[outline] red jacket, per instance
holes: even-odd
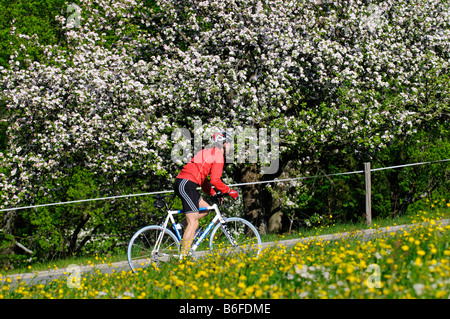
[[[220,191],[225,194],[229,192],[230,188],[222,182],[221,177],[223,171],[224,157],[222,150],[218,148],[206,148],[199,152],[192,158],[190,162],[185,165],[177,177],[177,178],[190,180],[200,186],[204,192],[213,195],[216,193],[206,178],[210,175],[211,184],[214,186],[217,191]]]

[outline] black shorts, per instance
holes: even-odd
[[[179,179],[177,178],[174,183],[174,190],[176,195],[179,196],[182,201],[183,209],[184,213],[199,212],[199,204],[201,197],[197,189],[198,185],[191,181],[184,179]]]

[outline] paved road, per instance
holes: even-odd
[[[19,274],[4,276],[0,277],[0,282],[6,281],[10,278],[12,287],[20,281],[22,281],[28,284],[46,283],[62,276],[66,276],[68,278],[71,276],[78,276],[85,273],[91,273],[98,270],[104,273],[108,273],[126,271],[130,270],[127,260],[110,264],[102,264],[91,266],[82,266],[74,265],[68,268],[45,271]],[[370,229],[340,233],[325,235],[285,240],[273,242],[264,242],[262,247],[274,246],[276,245],[289,247],[294,245],[299,242],[308,242],[314,240],[330,241],[348,238],[360,238],[364,240],[368,240],[374,236],[398,231],[403,229],[407,229],[418,224],[414,224],[410,225],[404,225],[384,227],[375,229]],[[450,224],[450,219],[445,219],[437,222],[444,226]],[[205,254],[207,252],[197,252],[200,256]]]

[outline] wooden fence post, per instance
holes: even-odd
[[[370,225],[372,220],[371,203],[371,167],[370,162],[366,162],[365,164],[364,162],[365,185],[365,198],[366,218],[366,222],[369,226]]]

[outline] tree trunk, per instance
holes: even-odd
[[[261,197],[264,186],[263,184],[258,184],[254,185],[250,185],[242,186],[242,194],[245,217],[248,220],[255,226],[262,236],[267,233],[267,222],[265,219],[264,209]],[[251,164],[243,167],[240,171],[240,180],[244,183],[254,182],[259,181],[260,175],[258,172],[258,166],[255,164]]]
[[[17,216],[17,211],[11,210],[13,211],[9,211],[4,215],[3,222],[3,231],[7,234],[13,235],[15,232],[15,227]]]

